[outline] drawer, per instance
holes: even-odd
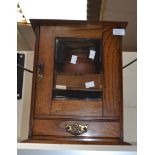
[[[33,123],[33,135],[36,136],[42,136],[40,135],[47,136],[75,136],[72,134],[67,132],[65,126],[66,128],[66,124],[71,125],[78,123],[78,124],[85,125],[87,124],[88,126],[87,132],[84,133],[79,136],[96,137],[120,137],[120,123],[118,122],[103,122],[81,121],[77,121],[59,120],[43,120],[35,119]]]

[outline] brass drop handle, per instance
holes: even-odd
[[[84,125],[76,123],[74,124],[69,124],[71,125],[67,124],[66,123],[65,128],[67,132],[75,136],[81,135],[82,134],[86,132],[87,132],[88,126],[87,124]]]
[[[37,67],[37,78],[38,82],[42,80],[44,77],[44,64],[38,64]]]

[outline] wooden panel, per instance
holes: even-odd
[[[118,138],[106,137],[101,138],[99,137],[90,137],[92,138],[86,137],[73,137],[75,138],[69,137],[61,137],[45,136],[34,136],[30,139],[22,141],[25,143],[39,143],[43,144],[41,143],[48,144],[76,144],[87,145],[85,144],[90,145],[132,145],[126,142],[124,142]]]
[[[67,132],[66,133],[65,126],[67,124],[73,124],[77,122],[75,121],[70,121],[52,120],[34,120],[33,133],[33,135],[46,135],[53,136],[51,135],[60,136],[74,136]],[[88,131],[80,136],[84,137],[82,136],[93,137],[118,137],[120,136],[119,131],[120,127],[118,122],[96,122],[82,121],[78,121],[78,123],[84,125],[84,124],[88,124]]]
[[[72,24],[63,26],[62,25],[60,26],[56,26],[56,31],[60,31],[60,32],[64,31],[68,31],[73,32],[71,31],[76,31],[83,30],[81,31],[86,30],[102,30],[102,25],[96,24],[90,24],[82,25],[84,24],[79,24],[73,25]]]
[[[71,115],[76,116],[74,115],[79,116],[102,116],[102,101],[100,100],[91,101],[81,100],[53,100],[52,103],[52,109],[51,114],[54,115]]]
[[[90,26],[92,25],[88,26],[88,25],[86,26],[72,26],[74,27],[68,26],[56,26],[56,37],[68,37],[83,38],[101,38],[102,36],[102,30],[100,25],[100,27],[98,26]]]
[[[94,21],[78,20],[58,20],[42,19],[30,19],[30,21],[32,25],[33,29],[34,28],[39,25],[42,26],[46,26],[44,25],[49,26],[75,26],[88,28],[92,26],[101,26],[99,27],[107,26],[111,26],[120,27],[125,29],[128,23],[127,22],[113,21]]]
[[[35,119],[50,120],[56,119],[63,120],[70,120],[72,117],[72,120],[76,121],[80,120],[84,121],[88,121],[103,122],[101,121],[108,122],[120,122],[120,121],[119,117],[111,117],[95,116],[75,116],[71,115],[73,116],[57,115],[34,115],[33,119],[34,118]]]
[[[35,99],[36,95],[35,97],[36,89],[36,78],[37,70],[36,66],[38,59],[37,61],[38,56],[38,52],[37,52],[39,48],[39,43],[40,29],[38,25],[35,29],[36,37],[35,49],[34,58],[33,70],[34,74],[33,72],[32,88],[31,102],[30,113],[30,119],[29,126],[30,124],[28,136],[31,137],[32,137],[33,123],[33,117],[35,109]]]
[[[51,97],[52,93],[51,93],[53,82],[53,74],[54,56],[54,43],[55,45],[54,38],[55,40],[54,35],[55,30],[54,27],[50,27],[42,26],[40,29],[40,34],[39,47],[38,56],[38,60],[37,64],[43,64],[44,66],[44,78],[40,81],[38,82],[36,78],[37,83],[36,88],[36,93],[35,110],[35,114],[48,114],[50,113],[51,103]]]
[[[114,27],[105,27],[103,35],[103,44],[104,52],[103,56],[104,62],[104,85],[104,94],[103,92],[104,98],[104,116],[119,116],[120,114],[120,105],[122,105],[122,84],[122,80],[121,55],[121,43],[120,36],[116,36],[112,35],[112,28]]]
[[[103,84],[102,80],[103,78],[102,74],[92,74],[82,75],[62,74],[57,74],[56,77],[55,81],[55,85],[64,85],[68,88],[66,89],[72,90],[70,89],[75,90],[86,90],[90,89],[95,91],[98,90],[96,91],[101,91],[102,89],[102,82]],[[89,81],[94,81],[94,85],[96,85],[92,88],[86,88],[85,83],[86,82],[91,82]]]

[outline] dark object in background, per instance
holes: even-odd
[[[17,99],[21,99],[22,97],[23,82],[23,74],[24,70],[18,67],[17,68]],[[17,53],[17,64],[19,64],[19,65],[24,67],[25,57],[25,56],[26,55],[22,54]]]
[[[100,19],[100,14],[102,2],[102,0],[87,0],[87,20],[90,21],[99,21]]]

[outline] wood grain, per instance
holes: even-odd
[[[74,137],[75,138],[67,137],[61,137],[45,136],[34,136],[30,139],[22,141],[25,143],[37,143],[54,144],[73,144],[90,145],[132,145],[128,143],[123,141],[118,138],[112,138],[106,137],[102,138],[98,137],[90,137],[92,138],[84,137],[76,137],[78,138]]]
[[[103,56],[104,62],[103,66],[104,70],[104,94],[103,92],[104,98],[104,116],[120,116],[120,106],[121,102],[122,90],[121,86],[122,80],[121,75],[122,77],[120,70],[122,70],[121,65],[121,45],[120,41],[119,36],[114,36],[112,33],[113,26],[109,27],[105,27],[103,33]]]
[[[65,85],[70,91],[70,89],[75,90],[91,90],[98,91],[96,90],[101,91],[102,89],[103,79],[103,75],[101,74],[88,74],[80,75],[64,74],[57,74],[55,77],[55,85],[54,83],[55,87],[57,85]],[[91,82],[89,81],[94,81],[94,85],[96,86],[90,88],[86,88],[85,83],[87,82]]]
[[[93,101],[89,100],[91,101],[81,100],[52,100],[52,107],[51,114],[54,115],[64,115],[68,116],[66,115],[77,116],[102,116],[102,101],[100,100]]]
[[[97,39],[102,37],[102,27],[100,26],[95,26],[88,25],[84,26],[71,26],[73,27],[69,26],[68,27],[64,26],[56,26],[56,34],[54,34],[58,37],[67,37],[82,38],[97,38]]]
[[[34,57],[33,70],[34,74],[33,72],[32,87],[31,101],[30,110],[30,114],[29,127],[29,131],[28,136],[29,138],[32,137],[33,123],[33,119],[35,108],[34,109],[35,105],[35,101],[36,85],[36,80],[37,70],[36,66],[38,59],[38,52],[37,52],[39,48],[39,44],[40,32],[40,28],[38,25],[35,29],[36,37],[35,48]]]
[[[54,58],[54,54],[55,38],[54,36],[55,28],[53,27],[48,28],[50,27],[43,26],[40,30],[39,50],[38,53],[38,60],[37,65],[39,64],[43,64],[44,66],[44,77],[41,81],[37,81],[37,79],[36,78],[37,83],[36,88],[36,93],[35,110],[35,114],[41,114],[39,113],[46,114],[50,114],[51,102],[52,95],[51,91],[53,86],[53,74]]]
[[[111,117],[95,116],[83,116],[85,117],[81,116],[78,116],[74,115],[76,116],[71,115],[73,116],[67,115],[34,115],[34,119],[47,120],[56,120],[54,119],[59,120],[57,119],[62,120],[70,120],[72,119],[74,121],[80,120],[81,121],[90,121],[94,122],[92,121],[99,122],[120,122],[120,121],[119,117]]]
[[[129,22],[119,21],[94,21],[78,20],[56,20],[40,19],[30,19],[30,21],[32,25],[33,29],[34,28],[39,25],[40,26],[64,26],[68,27],[66,26],[72,27],[81,26],[86,27],[87,25],[87,29],[88,28],[92,26],[103,26],[101,27],[109,26],[120,27],[125,29],[128,23]]]
[[[80,124],[88,124],[88,131],[80,136],[93,137],[120,137],[119,130],[120,127],[118,122],[96,122],[82,121],[82,123],[79,119],[79,121],[70,121],[52,120],[34,120],[33,136],[34,135],[46,135],[53,136],[51,135],[60,136],[74,136],[67,132],[66,132],[65,128],[65,124],[73,124],[77,122]]]

